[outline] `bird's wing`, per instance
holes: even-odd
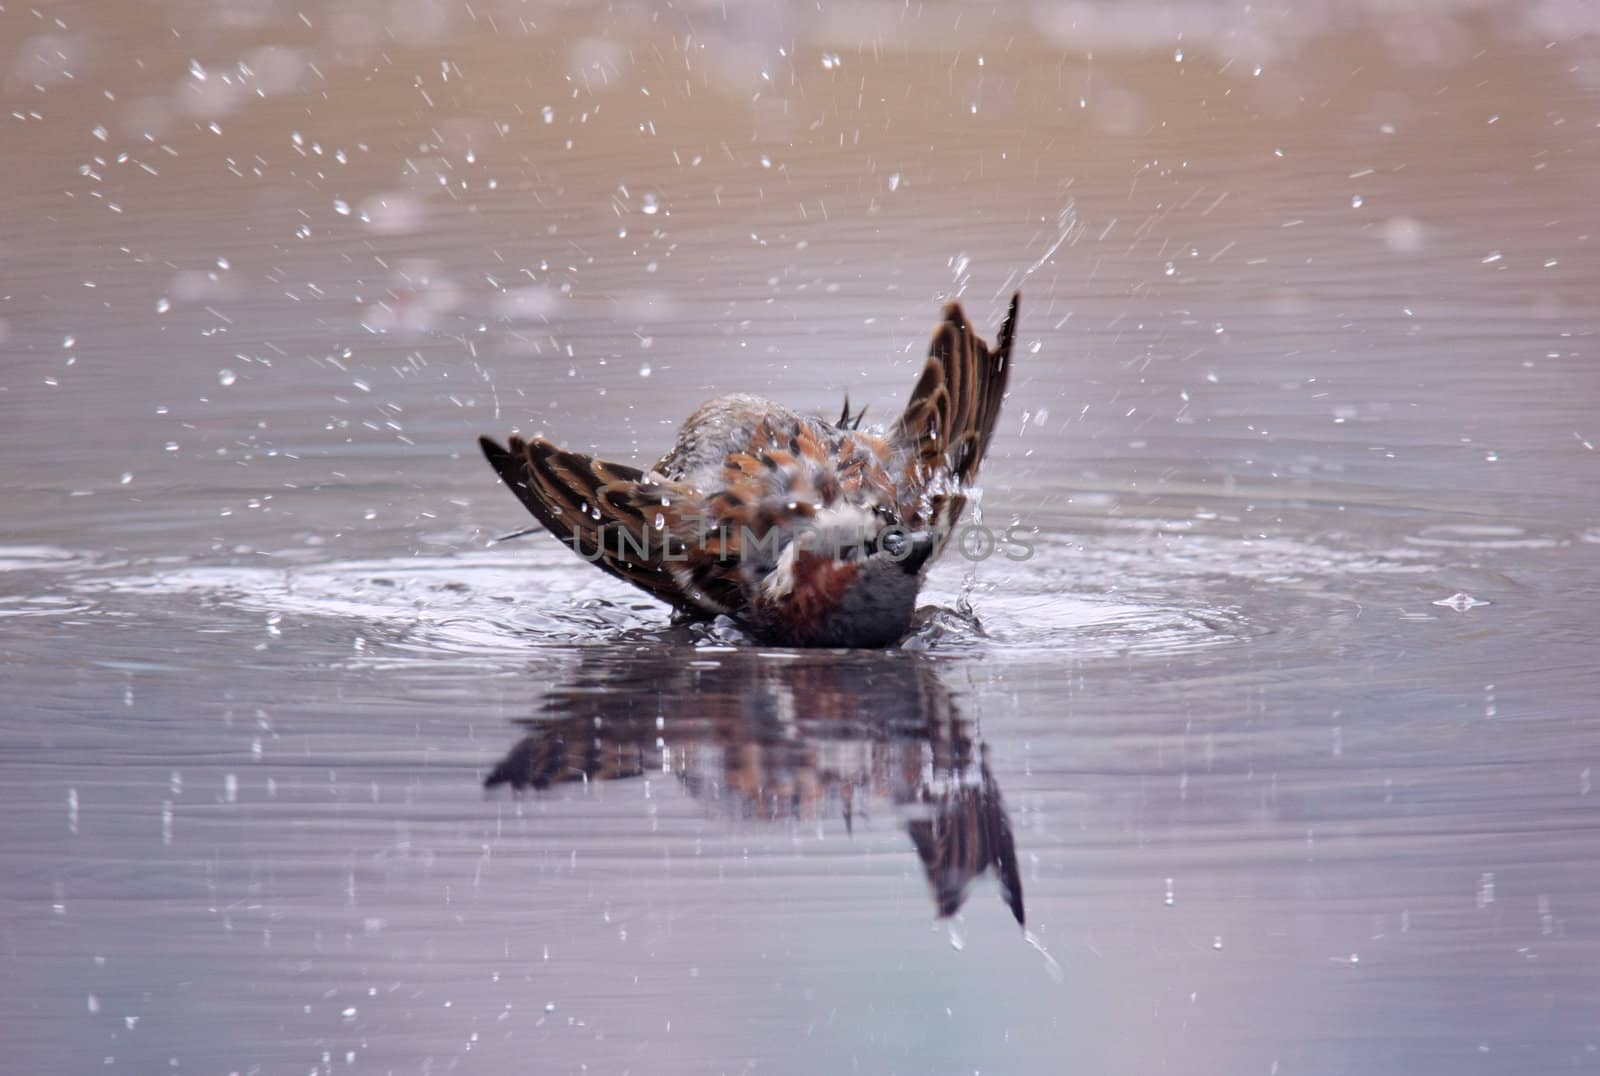
[[[526,441],[513,435],[505,447],[487,437],[480,438],[481,449],[498,475],[543,526],[576,552],[605,571],[686,612],[714,615],[725,610],[720,604],[689,582],[687,557],[694,551],[698,498],[691,488],[636,468],[561,449],[539,436]]]
[[[926,492],[935,523],[952,527],[965,500],[958,492],[973,483],[995,428],[1007,385],[1021,293],[1014,295],[993,350],[975,333],[958,303],[949,303],[931,341],[928,357],[908,404],[890,431],[891,440],[906,457],[906,482]]]

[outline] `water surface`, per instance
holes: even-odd
[[[165,4],[148,19],[101,6],[0,12],[10,65],[0,291],[0,652],[7,696],[0,725],[0,1030],[17,1071],[1059,1072],[1476,1073],[1588,1071],[1600,1066],[1600,805],[1592,596],[1600,558],[1593,181],[1600,164],[1594,42],[1580,9],[1429,7],[1379,25],[1323,14],[1296,28],[1177,4],[1136,25],[1092,5],[1015,22],[963,8],[624,12],[336,5],[270,14]],[[670,628],[664,611],[541,536],[491,544],[525,519],[476,454],[474,437],[519,429],[627,461],[653,460],[706,395],[738,388],[833,413],[843,392],[884,419],[908,394],[940,301],[957,295],[990,331],[1015,287],[1025,298],[1015,385],[983,477],[982,520],[1032,534],[1033,557],[940,564],[916,635],[890,654],[819,655],[757,649],[719,630]]]

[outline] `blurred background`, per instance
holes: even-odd
[[[874,1072],[1551,1072],[1600,1068],[1594,592],[1600,549],[1595,180],[1600,168],[1600,7],[1577,1],[1397,3],[561,3],[419,0],[271,3],[0,4],[0,668],[0,1039],[17,1071]],[[477,455],[475,436],[522,431],[635,464],[656,459],[698,402],[737,390],[836,415],[843,394],[885,421],[909,394],[941,301],[958,297],[989,336],[1014,289],[1023,309],[1013,388],[983,478],[982,519],[1033,533],[1035,558],[941,564],[909,652],[831,660],[755,651],[719,633],[670,631],[664,611],[540,537],[490,544],[528,520]]]

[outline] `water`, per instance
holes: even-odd
[[[9,159],[0,250],[0,651],[8,696],[0,729],[0,1038],[16,1071],[1057,1072],[1065,1056],[1084,1071],[1467,1073],[1586,1071],[1600,1066],[1593,586],[1600,560],[1595,292],[1596,56],[1583,8],[1426,9],[1381,25],[1327,14],[1295,28],[1178,5],[1135,26],[1096,6],[1018,26],[985,11],[868,9],[822,22],[790,8],[648,15],[329,5],[271,15],[168,4],[156,20],[113,9],[1,12]],[[759,651],[718,630],[669,628],[663,611],[540,536],[491,544],[526,520],[475,453],[475,436],[521,429],[626,460],[652,460],[706,394],[736,388],[835,413],[844,391],[882,420],[907,394],[941,297],[958,293],[990,332],[1012,287],[1025,295],[1016,382],[982,480],[985,524],[1026,528],[1034,556],[941,563],[906,650],[844,656]]]

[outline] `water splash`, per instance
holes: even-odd
[[[1060,964],[1050,953],[1040,938],[1031,931],[1025,931],[1023,936],[1025,941],[1040,954],[1043,959],[1046,972],[1055,983],[1064,983],[1064,970]]]

